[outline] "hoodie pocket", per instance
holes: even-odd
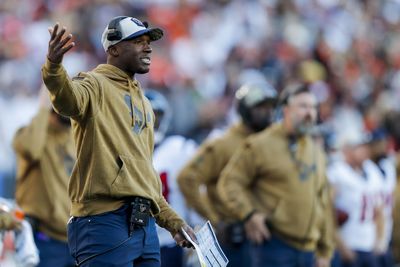
[[[112,197],[122,197],[139,195],[140,196],[144,196],[152,197],[157,190],[161,190],[157,182],[157,177],[152,167],[152,164],[147,161],[143,160],[136,159],[132,157],[119,155],[118,159],[119,159],[120,170],[119,170],[116,178],[112,182],[110,191]]]
[[[277,232],[284,235],[294,238],[305,238],[305,234],[308,228],[310,221],[310,209],[305,206],[297,201],[289,201],[286,199],[281,199],[278,204],[274,213],[271,219],[271,223]]]

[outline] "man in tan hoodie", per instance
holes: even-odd
[[[261,132],[250,136],[235,153],[223,171],[216,187],[224,204],[237,219],[244,221],[247,236],[252,243],[252,259],[254,267],[272,266],[277,267],[313,267],[328,267],[333,252],[332,217],[330,206],[325,168],[325,159],[324,152],[312,138],[310,134],[316,120],[317,113],[315,96],[310,92],[307,85],[302,84],[284,89],[282,98],[283,108],[283,121],[273,125]]]
[[[242,223],[235,218],[230,213],[221,202],[217,189],[217,183],[223,169],[239,146],[251,134],[261,131],[270,125],[273,119],[274,107],[277,101],[277,92],[269,83],[265,82],[243,84],[235,94],[237,109],[240,116],[240,121],[231,126],[223,135],[217,138],[209,140],[202,144],[198,151],[190,161],[181,171],[178,177],[178,182],[187,203],[205,218],[209,219],[213,225],[217,228],[217,235],[224,251],[229,260],[229,266],[234,267],[240,267],[249,265],[250,258],[247,239],[246,240]],[[207,195],[201,193],[202,187],[206,188]]]
[[[70,120],[59,115],[52,109],[47,91],[43,86],[40,96],[40,107],[38,112],[28,125],[19,129],[14,137],[13,146],[17,156],[17,166],[16,201],[26,215],[26,219],[31,223],[35,242],[39,252],[40,260],[39,267],[56,266],[65,267],[74,266],[74,260],[69,253],[67,241],[67,229],[66,224],[69,218],[70,202],[68,196],[68,182],[76,158],[73,143]]]
[[[50,31],[49,49],[46,62],[42,70],[43,79],[50,93],[54,108],[61,114],[71,118],[77,154],[77,163],[73,170],[69,186],[69,196],[72,202],[71,217],[68,226],[68,238],[71,252],[78,266],[160,266],[160,252],[155,223],[169,230],[177,243],[182,246],[190,246],[189,242],[183,237],[182,228],[195,238],[192,230],[170,207],[161,193],[161,182],[152,164],[154,141],[154,115],[150,103],[145,97],[139,83],[135,78],[135,74],[143,74],[149,71],[152,50],[150,43],[163,37],[163,30],[156,28],[148,28],[148,24],[131,17],[121,17],[113,18],[103,32],[102,43],[107,55],[107,64],[101,64],[91,71],[80,74],[71,80],[61,63],[64,54],[74,46],[71,34],[65,35],[66,29],[56,24]]]

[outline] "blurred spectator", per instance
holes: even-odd
[[[368,149],[367,145],[368,141],[367,136],[357,130],[353,130],[341,134],[338,138],[338,144],[342,157],[331,163],[327,171],[329,179],[334,191],[334,204],[337,214],[339,238],[338,242],[338,248],[341,260],[341,266],[346,267],[353,267],[364,266],[376,267],[380,266],[376,254],[382,254],[383,233],[384,225],[383,208],[379,200],[381,191],[382,178],[378,167],[369,158]]]
[[[393,217],[392,215],[394,207],[394,193],[397,181],[396,172],[395,159],[389,155],[388,136],[386,132],[383,128],[378,128],[372,132],[370,144],[369,142],[371,160],[377,165],[382,175],[380,181],[381,185],[380,200],[383,206],[384,228],[382,243],[378,244],[379,252],[379,261],[380,267],[393,267],[393,258],[390,245],[391,243],[393,227]]]
[[[396,34],[400,20],[395,10],[400,10],[400,2],[392,0],[366,1],[357,0],[345,1],[306,0],[262,1],[246,1],[242,0],[220,1],[190,0],[147,1],[101,0],[67,1],[21,0],[16,6],[15,1],[5,0],[0,3],[0,35],[2,39],[0,46],[0,98],[14,98],[18,95],[32,95],[40,83],[39,72],[47,46],[47,27],[52,25],[54,21],[59,21],[71,29],[79,44],[65,59],[67,70],[74,76],[79,69],[89,69],[105,59],[98,41],[104,24],[117,14],[134,15],[139,18],[153,20],[167,30],[167,37],[155,50],[153,60],[154,64],[149,76],[141,79],[143,86],[159,84],[171,99],[185,99],[190,107],[195,107],[193,113],[177,112],[170,131],[201,140],[226,113],[235,88],[239,87],[238,74],[244,68],[257,68],[277,89],[297,79],[313,82],[324,81],[328,92],[325,100],[321,102],[321,109],[326,110],[328,105],[334,108],[345,105],[348,109],[357,111],[362,117],[367,116],[362,108],[364,102],[377,107],[376,120],[381,120],[381,113],[390,109],[399,109],[396,105],[400,99],[400,39]],[[184,104],[178,104],[176,110],[186,109]],[[208,111],[217,112],[216,116],[210,116]],[[1,167],[9,171],[12,165]],[[21,124],[18,118],[16,124]],[[6,129],[12,133],[13,129]]]
[[[196,150],[197,144],[192,140],[176,135],[166,137],[165,134],[169,126],[171,118],[171,108],[165,97],[157,91],[148,89],[144,92],[146,97],[149,99],[155,115],[155,146],[153,160],[154,167],[160,176],[162,187],[162,192],[164,197],[175,211],[190,224],[193,225],[193,217],[200,217],[195,215],[194,212],[187,207],[182,194],[177,183],[177,176],[182,167],[190,158]],[[186,266],[183,261],[184,259],[184,249],[178,246],[168,231],[158,226],[157,231],[160,244],[161,258],[161,267],[181,267]]]
[[[395,192],[395,200],[393,216],[394,224],[392,238],[392,250],[394,258],[395,263],[397,264],[396,266],[400,265],[400,177],[399,173],[398,171],[397,178],[397,186]],[[397,169],[399,172],[399,165],[400,167],[399,159],[397,159]]]

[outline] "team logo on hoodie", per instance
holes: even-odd
[[[125,95],[124,100],[130,111],[130,115],[133,121],[132,131],[137,134],[140,134],[145,127],[145,123],[144,116],[143,112],[138,108],[132,104],[131,97],[130,95]]]

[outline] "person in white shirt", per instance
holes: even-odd
[[[183,166],[193,155],[197,148],[197,144],[192,140],[179,135],[165,136],[171,119],[171,110],[167,99],[160,93],[154,90],[145,90],[145,96],[149,99],[156,117],[155,124],[155,148],[153,156],[153,164],[160,177],[162,184],[162,191],[163,195],[168,202],[181,217],[191,224],[201,223],[201,218],[185,205],[185,201],[176,181],[177,175]],[[161,227],[157,227],[157,231],[161,249],[161,267],[183,267],[184,253],[182,248],[176,245],[176,243],[169,232]]]
[[[381,173],[375,163],[369,160],[369,152],[367,144],[369,140],[364,134],[356,131],[345,131],[339,139],[339,147],[342,156],[330,165],[327,172],[329,180],[333,188],[334,194],[334,206],[341,219],[338,223],[338,248],[341,259],[341,263],[342,267],[378,267],[378,260],[375,254],[375,249],[382,239],[383,219],[382,210],[379,196],[381,191]]]
[[[378,128],[372,132],[372,139],[369,145],[372,159],[378,167],[381,172],[381,192],[380,194],[383,207],[383,214],[385,223],[384,225],[382,242],[377,247],[380,267],[391,267],[394,265],[390,245],[393,228],[393,219],[394,197],[394,193],[396,186],[396,173],[395,158],[389,155],[387,135],[384,129]]]

